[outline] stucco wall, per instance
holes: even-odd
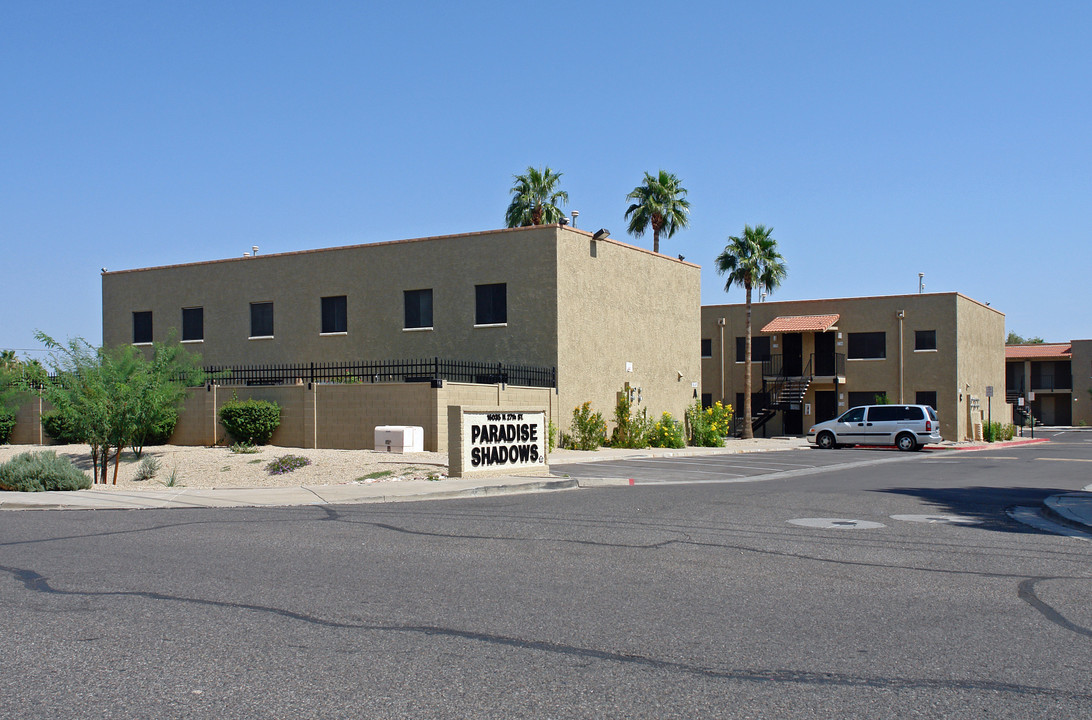
[[[1072,422],[1076,425],[1081,424],[1092,425],[1092,367],[1092,340],[1072,340],[1071,369],[1073,388]]]
[[[627,383],[641,390],[641,403],[633,409],[647,408],[654,417],[667,410],[680,420],[695,394],[691,383],[700,382],[700,267],[611,240],[595,240],[585,234],[565,230],[559,235],[557,264],[559,268],[557,299],[559,397],[563,429],[568,431],[573,408],[587,400],[609,420],[613,415],[617,395]]]
[[[1011,408],[1005,400],[1005,357],[1004,342],[1006,335],[1003,315],[982,304],[959,295],[957,302],[958,312],[958,385],[963,395],[959,410],[961,437],[972,437],[975,425],[990,421],[1006,424],[1012,421]],[[986,398],[986,390],[992,385],[994,395],[992,399]],[[974,409],[974,400],[978,405],[978,410]]]
[[[279,254],[107,273],[102,276],[104,345],[113,346],[132,342],[132,312],[152,311],[154,341],[165,341],[171,328],[180,329],[183,307],[204,308],[204,341],[186,344],[210,364],[262,363],[432,357],[555,366],[556,362],[556,227],[508,230]],[[475,285],[507,283],[507,327],[475,327]],[[433,329],[404,329],[404,290],[433,289]],[[348,328],[345,334],[321,334],[321,297],[346,295]],[[250,303],[274,303],[274,336],[270,339],[250,339]]]

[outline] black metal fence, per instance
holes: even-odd
[[[435,358],[376,361],[214,366],[206,366],[205,371],[216,384],[258,386],[306,383],[343,384],[392,382],[428,382],[440,380],[479,384],[494,384],[501,383],[519,386],[557,388],[557,368],[549,367],[454,360]]]

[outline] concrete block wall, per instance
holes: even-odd
[[[44,403],[40,398],[35,397],[21,404],[16,413],[16,423],[8,442],[13,445],[24,444],[47,444],[51,442],[49,436],[45,434],[41,427],[40,419],[42,412],[48,412],[51,407],[48,403]]]

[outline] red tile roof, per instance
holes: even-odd
[[[762,328],[760,332],[765,333],[810,331],[821,332],[829,329],[839,320],[840,314],[828,314],[826,315],[791,316],[777,317]]]
[[[1005,350],[1006,359],[1052,358],[1071,357],[1071,343],[1050,344],[1040,343],[1038,344],[1006,345]]]

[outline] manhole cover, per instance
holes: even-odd
[[[790,524],[806,527],[825,529],[873,529],[886,527],[885,525],[878,522],[851,519],[837,518],[802,518],[789,520]]]
[[[893,520],[932,524],[962,524],[966,525],[975,524],[980,524],[981,520],[972,517],[956,515],[933,514],[931,515],[894,515],[890,516]]]

